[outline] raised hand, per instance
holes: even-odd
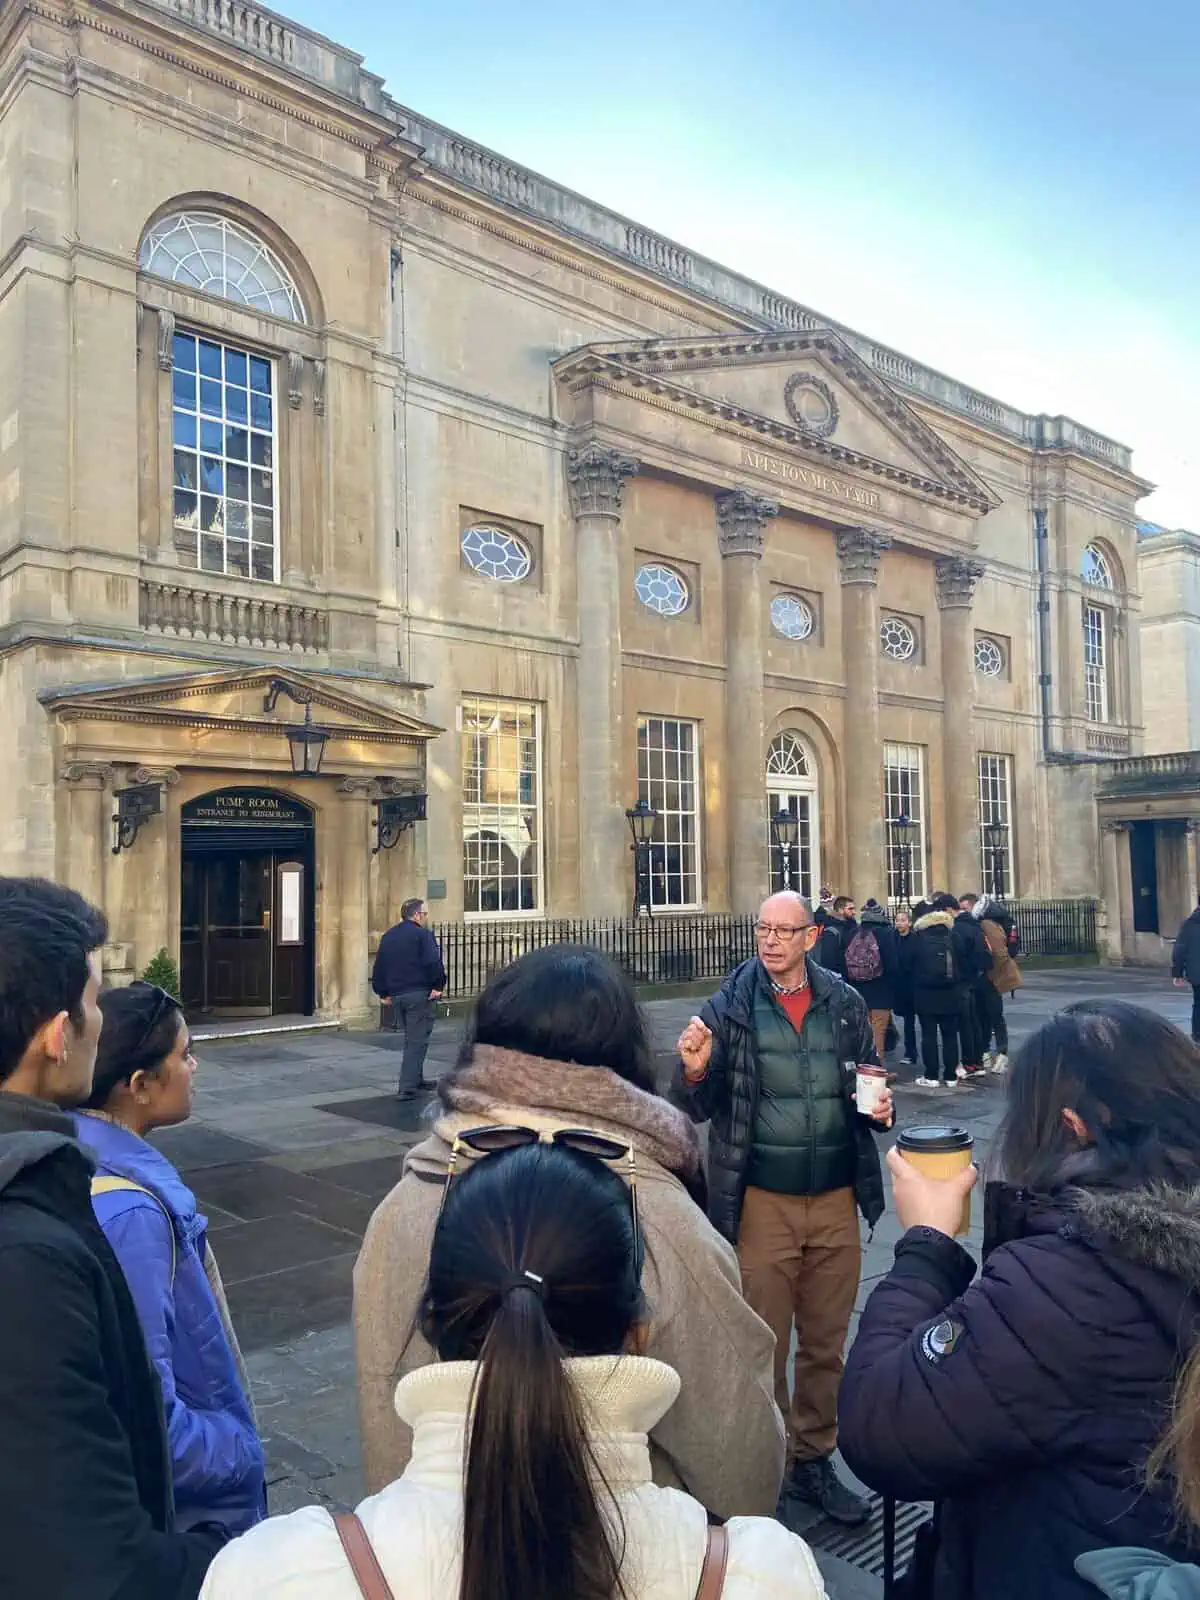
[[[683,1031],[677,1043],[677,1050],[683,1064],[685,1080],[690,1083],[698,1083],[706,1076],[711,1061],[713,1038],[712,1032],[698,1016],[693,1016]]]

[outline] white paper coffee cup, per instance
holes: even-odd
[[[881,1109],[883,1097],[886,1091],[888,1074],[884,1068],[865,1064],[857,1064],[855,1071],[855,1098],[857,1110],[862,1114],[870,1117],[878,1114]]]

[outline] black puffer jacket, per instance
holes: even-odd
[[[737,1243],[751,1145],[761,1086],[753,1019],[755,989],[761,969],[757,958],[751,958],[731,974],[715,997],[702,1008],[701,1017],[714,1034],[710,1070],[698,1085],[688,1085],[678,1070],[673,1098],[698,1122],[711,1121],[709,1148],[709,1216],[715,1227],[732,1243]],[[812,992],[811,1008],[830,1007],[839,1061],[878,1064],[865,1002],[850,986],[809,959],[808,974]],[[872,1228],[885,1208],[880,1162],[869,1120],[859,1115],[848,1092],[844,1110],[855,1144],[855,1193],[859,1208]]]
[[[973,1261],[958,1244],[933,1230],[911,1229],[898,1244],[894,1266],[867,1303],[847,1365],[839,1402],[839,1444],[852,1470],[872,1488],[908,1501],[942,1500],[943,1510],[934,1600],[1095,1600],[1095,1591],[1074,1573],[1074,1559],[1087,1550],[1116,1545],[1148,1546],[1187,1561],[1199,1552],[1175,1539],[1169,1491],[1146,1489],[1142,1469],[1169,1412],[1174,1379],[1200,1332],[1200,1190],[1068,1191],[1042,1199],[991,1186],[988,1233],[1011,1241],[989,1251],[978,1284]],[[996,1229],[997,1199],[1009,1202],[1004,1227]]]
[[[1200,907],[1181,924],[1172,955],[1172,977],[1185,978],[1193,984],[1200,985]]]

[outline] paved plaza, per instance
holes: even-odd
[[[355,1503],[362,1493],[350,1314],[352,1265],[372,1208],[398,1180],[405,1151],[424,1135],[426,1104],[397,1105],[394,1093],[399,1061],[395,1036],[338,1032],[207,1044],[201,1048],[195,1115],[189,1123],[155,1139],[185,1173],[206,1212],[249,1366],[269,1455],[272,1509],[281,1511],[318,1500],[337,1508]],[[1186,1028],[1190,1018],[1190,991],[1175,990],[1161,974],[1095,968],[1031,971],[1008,1011],[1014,1045],[1064,1003],[1087,997],[1120,997],[1146,1004]],[[942,1092],[898,1085],[898,1120],[903,1125],[936,1113],[968,1126],[985,1154],[1002,1112],[1003,1082],[992,1078],[984,1085]],[[860,1306],[889,1264],[899,1225],[890,1210],[865,1246]],[[647,1005],[665,1071],[673,1039],[699,1002],[668,998]],[[430,1077],[451,1067],[457,1053],[462,1023],[440,1022],[426,1068]],[[829,1591],[839,1600],[878,1593],[876,1585],[834,1562]],[[969,1243],[979,1246],[978,1220]]]

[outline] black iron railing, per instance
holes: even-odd
[[[476,994],[494,972],[531,950],[552,944],[575,943],[599,948],[618,962],[636,983],[649,985],[717,981],[754,952],[753,917],[722,914],[660,915],[632,920],[597,919],[451,923],[434,926],[447,970],[447,997],[460,998]],[[1095,901],[1025,901],[1012,901],[1009,906],[1020,930],[1022,951],[1030,955],[1089,956],[1097,951]]]

